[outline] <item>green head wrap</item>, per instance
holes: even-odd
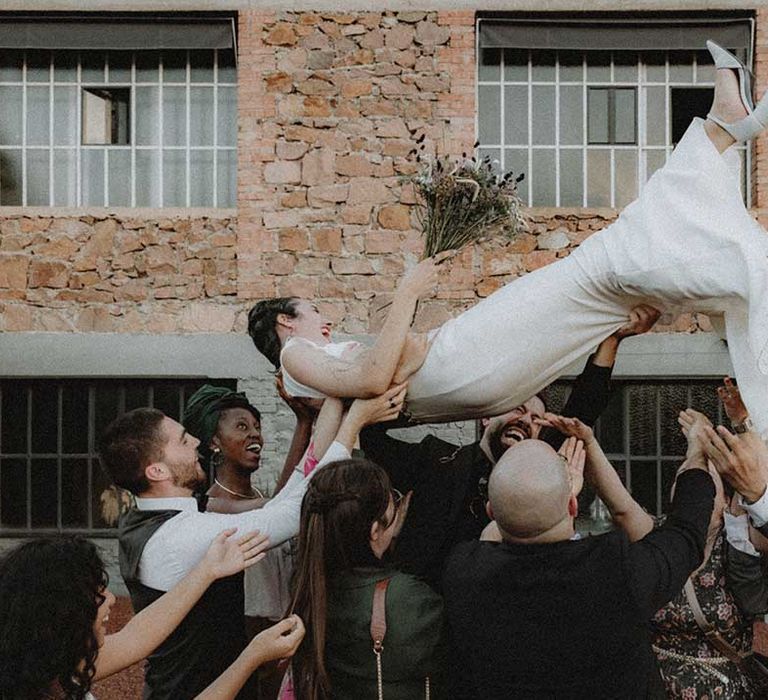
[[[184,410],[181,421],[187,432],[200,440],[199,452],[207,460],[210,455],[209,444],[216,432],[221,411],[231,408],[243,408],[249,411],[257,420],[261,420],[260,413],[248,400],[243,392],[235,392],[227,388],[205,384],[190,397]]]

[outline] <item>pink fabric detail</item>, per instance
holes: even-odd
[[[315,468],[319,462],[315,454],[314,449],[314,443],[310,442],[306,455],[303,466],[304,475],[307,476],[312,473]]]

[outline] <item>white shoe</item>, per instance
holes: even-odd
[[[747,112],[747,116],[736,122],[727,123],[710,112],[707,117],[726,131],[738,142],[747,141],[753,138],[763,131],[768,125],[768,91],[763,97],[758,104],[754,105],[751,94],[752,90],[752,75],[748,68],[734,55],[714,42],[707,41],[707,47],[715,63],[716,69],[728,69],[736,71],[739,82],[741,101]]]

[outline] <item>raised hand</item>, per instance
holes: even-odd
[[[554,428],[564,435],[575,438],[583,442],[585,445],[590,443],[594,438],[594,433],[592,429],[577,418],[566,417],[547,412],[540,418],[534,419],[537,424]]]
[[[705,455],[704,442],[706,429],[712,427],[711,421],[703,414],[693,409],[689,408],[680,412],[678,416],[678,423],[688,443],[687,456],[689,458],[699,457]],[[698,462],[694,461],[689,464],[696,467]]]
[[[641,304],[631,308],[629,316],[629,321],[616,331],[613,336],[619,340],[648,332],[658,320],[661,315],[661,311],[652,306],[645,304]]]
[[[232,537],[238,528],[232,528],[223,531],[213,540],[201,562],[206,571],[214,580],[235,574],[253,565],[264,558],[266,551],[269,547],[269,540],[267,535],[261,535],[257,529],[239,538]]]
[[[432,293],[437,284],[439,265],[454,255],[456,251],[445,251],[432,257],[422,260],[403,277],[397,291],[413,297],[417,299]]]
[[[379,396],[369,399],[356,399],[350,407],[348,417],[356,423],[361,428],[375,423],[391,421],[397,418],[403,406],[407,389],[407,383],[395,385]]]
[[[748,432],[737,437],[721,425],[716,430],[707,425],[703,430],[702,445],[705,453],[718,471],[749,503],[759,500],[764,493],[768,484],[768,447],[756,433]]]
[[[580,493],[583,487],[584,479],[584,470],[586,459],[586,452],[584,448],[584,441],[571,435],[563,444],[558,451],[558,454],[562,456],[566,463],[571,480],[572,486],[572,493],[576,496]]]
[[[317,400],[293,397],[289,395],[285,389],[283,380],[282,371],[278,371],[275,377],[275,386],[279,396],[289,407],[293,412],[298,420],[306,420],[310,421],[314,419],[322,405],[322,398],[317,406]]]
[[[258,634],[248,645],[247,651],[258,655],[260,664],[274,660],[292,657],[303,639],[305,634],[305,627],[299,615],[293,614]]]
[[[413,494],[413,491],[408,491],[402,498],[396,509],[393,534],[393,538],[396,539],[402,530],[408,511]]]
[[[717,392],[720,399],[731,424],[736,424],[744,422],[748,416],[748,411],[742,399],[738,388],[730,376],[724,378],[723,382],[723,386],[718,387]]]

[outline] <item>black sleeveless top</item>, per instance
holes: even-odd
[[[245,647],[243,573],[214,581],[176,629],[149,657],[145,670],[144,700],[185,700],[193,698],[223,673]],[[164,592],[146,586],[138,580],[139,563],[146,543],[161,526],[180,512],[175,510],[144,511],[133,508],[120,518],[119,561],[121,574],[129,590],[134,610],[137,613],[158,599]],[[238,696],[239,700],[252,700],[257,697],[255,674]]]

